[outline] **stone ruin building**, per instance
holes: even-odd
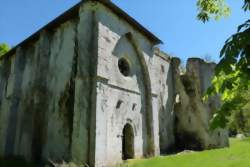
[[[219,98],[211,98],[208,103],[202,102],[201,97],[205,90],[209,86],[215,64],[207,63],[200,59],[188,59],[187,72],[182,76],[179,71],[179,59],[170,57],[154,46],[161,44],[160,40],[127,14],[111,2],[106,0],[84,0],[34,34],[1,57],[0,68],[0,157],[21,156],[30,161],[41,162],[49,159],[53,161],[67,161],[84,162],[92,166],[111,166],[121,162],[126,159],[155,156],[167,153],[174,148],[200,150],[219,147],[224,147],[228,145],[227,131],[223,129],[211,131],[208,124],[214,109],[219,106]]]

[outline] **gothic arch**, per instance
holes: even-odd
[[[139,62],[139,64],[141,68],[142,77],[143,81],[142,80],[143,84],[145,103],[145,110],[146,134],[146,149],[144,152],[144,156],[153,156],[155,153],[154,139],[154,135],[153,130],[154,130],[153,125],[153,114],[152,103],[152,99],[151,82],[147,64],[143,54],[138,44],[138,43],[131,32],[129,32],[121,36],[120,40],[124,38],[127,38],[129,42],[130,42],[136,53],[137,58]]]
[[[122,159],[125,160],[134,158],[135,154],[134,149],[134,141],[135,135],[134,130],[131,124],[129,123],[128,123],[123,127],[122,136]]]

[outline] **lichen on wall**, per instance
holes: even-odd
[[[122,130],[127,122],[134,127],[135,135],[134,151],[137,158],[158,154],[159,150],[158,141],[158,113],[155,101],[152,97],[151,86],[151,79],[153,80],[149,74],[152,70],[148,59],[153,59],[152,43],[124,20],[117,16],[104,6],[100,5],[97,10],[98,26],[99,33],[98,38],[98,65],[97,70],[98,80],[96,120],[96,129],[97,133],[96,140],[96,164],[100,166],[110,165],[122,161]],[[119,60],[123,59],[127,61],[129,65],[129,72],[128,76],[124,76],[119,69]],[[122,104],[118,105],[120,100]],[[120,105],[119,109],[115,108]],[[157,120],[152,120],[157,118]]]
[[[96,60],[94,59],[95,43],[93,24],[93,14],[91,10],[81,11],[69,20],[58,25],[39,32],[38,37],[33,39],[28,43],[17,48],[14,54],[2,59],[0,63],[0,156],[23,156],[26,160],[40,162],[49,159],[53,161],[63,161],[73,160],[87,162],[91,159],[89,150],[92,145],[89,139],[91,135],[90,131],[91,117],[90,115],[92,107],[96,104],[92,102],[95,88],[92,82],[95,77]],[[84,8],[89,8],[87,4]],[[79,143],[82,145],[79,149]]]
[[[153,82],[152,85],[154,91],[157,95],[158,116],[159,124],[159,135],[160,153],[162,154],[166,154],[172,152],[174,148],[175,139],[174,132],[174,116],[173,107],[174,101],[173,97],[174,93],[173,76],[172,73],[171,60],[170,56],[163,52],[158,49],[155,49],[155,54],[153,59],[152,68],[151,81]]]
[[[127,16],[123,19],[123,13],[116,14],[117,8],[110,9],[103,4],[96,1],[84,1],[84,5],[71,9],[66,15],[66,21],[62,18],[52,23],[34,36],[9,53],[8,57],[3,58],[0,62],[0,156],[22,156],[29,160],[40,162],[44,160],[85,162],[92,166],[109,166],[122,162],[124,148],[123,147],[123,130],[126,125],[132,126],[134,144],[129,150],[134,150],[134,157],[138,158],[159,155],[159,153],[167,153],[176,141],[179,147],[186,149],[195,149],[199,150],[209,148],[226,146],[228,143],[226,130],[218,129],[210,132],[208,122],[211,117],[211,111],[219,106],[219,101],[217,97],[210,100],[208,104],[202,103],[201,96],[209,85],[213,71],[214,65],[206,63],[199,59],[189,59],[186,74],[180,76],[178,59],[172,59],[163,52],[154,50],[155,41],[148,37],[142,30],[133,25]],[[126,62],[126,74],[123,73],[119,64],[122,59]]]
[[[209,120],[211,119],[214,109],[218,108],[220,101],[218,97],[211,98],[208,103],[203,102],[202,98],[206,89],[210,86],[211,79],[214,74],[214,69],[216,64],[212,63],[208,63],[201,59],[196,58],[192,58],[188,59],[186,73],[181,75],[179,70],[180,60],[177,58],[173,58],[172,61],[173,74],[175,89],[175,102],[174,106],[175,118],[175,125],[176,147],[181,150],[186,149],[199,150],[215,148],[228,146],[228,135],[226,129],[219,129],[211,130],[209,127]]]

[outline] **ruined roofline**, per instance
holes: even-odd
[[[5,54],[0,57],[0,61],[4,58],[12,55],[15,54],[17,48],[25,45],[30,43],[31,42],[36,40],[39,39],[40,33],[43,31],[52,29],[56,28],[65,22],[79,15],[79,9],[81,5],[89,1],[98,2],[104,5],[108,8],[113,12],[124,19],[125,20],[130,24],[141,32],[156,45],[158,44],[162,44],[163,42],[157,37],[138,22],[124,11],[109,0],[82,0],[82,1],[78,3],[74,6],[56,18],[40,29],[23,41],[18,44]]]
[[[168,54],[161,50],[157,47],[155,47],[154,50],[154,54],[159,57],[166,61],[170,62],[172,58],[170,58],[172,57],[168,55]]]
[[[171,63],[175,64],[176,67],[177,65],[180,71],[180,75],[182,76],[186,75],[186,74],[188,71],[190,66],[197,64],[200,66],[200,65],[202,66],[206,65],[204,66],[210,66],[211,68],[215,68],[217,64],[214,62],[207,62],[203,59],[198,57],[192,57],[188,58],[185,65],[183,66],[181,66],[182,62],[180,58],[178,57],[172,57],[171,59]]]
[[[208,62],[201,58],[197,57],[191,57],[187,59],[186,65],[190,64],[188,63],[196,62],[197,60],[197,62],[209,65],[214,65],[215,66],[218,64],[214,62]],[[175,59],[174,60],[179,62],[177,63],[181,64],[182,61],[181,60],[179,57],[172,57],[171,60]]]
[[[204,60],[204,59],[197,57],[191,57],[187,59],[187,64],[191,63],[189,62],[193,62],[197,61],[203,64],[212,65],[216,66],[218,64],[214,62],[209,62]]]
[[[182,61],[181,60],[179,57],[172,57],[168,54],[165,52],[161,50],[159,49],[161,48],[155,47],[154,50],[154,54],[159,57],[160,57],[166,61],[171,62],[173,60],[180,62],[179,63],[180,65]],[[204,59],[197,57],[191,57],[187,59],[185,67],[186,66],[190,63],[195,62],[196,62],[196,61],[200,63],[210,65],[215,66],[218,64],[214,62],[209,62],[204,60]]]

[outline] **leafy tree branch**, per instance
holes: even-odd
[[[0,57],[10,50],[10,48],[7,44],[3,43],[1,43],[0,46]]]
[[[236,110],[241,110],[249,101],[243,93],[250,90],[250,20],[248,20],[238,27],[238,31],[226,40],[225,44],[222,49],[220,55],[220,60],[215,70],[215,76],[212,81],[212,86],[207,90],[207,94],[205,95],[205,99],[209,98],[209,96],[213,96],[217,94],[221,96],[222,101],[222,105],[220,109],[216,111],[211,122],[211,128],[221,127],[225,127],[228,123],[228,119],[232,112]],[[215,19],[228,15],[229,8],[226,4],[224,0],[198,0],[197,5],[199,10],[198,19],[204,22],[209,21],[210,18],[215,18]],[[250,0],[244,0],[244,4],[242,8],[244,11],[249,12],[250,10]]]

